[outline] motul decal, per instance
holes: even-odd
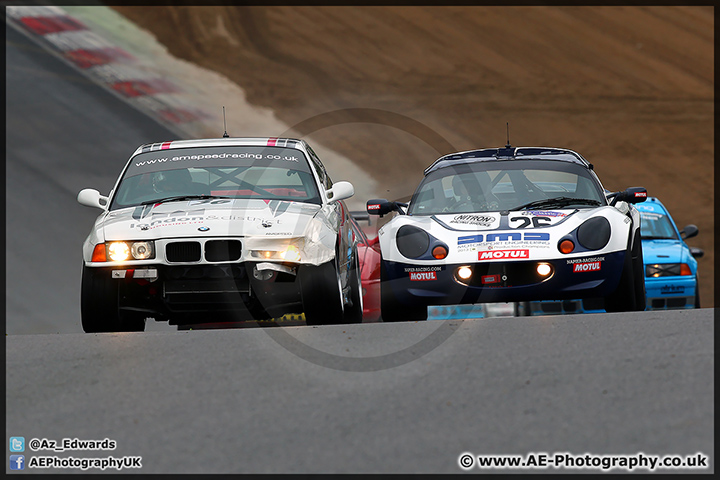
[[[635,195],[636,198],[642,197],[645,198],[647,197],[647,193],[645,192],[636,192]]]
[[[367,209],[370,210],[376,210],[380,209],[380,205],[378,204],[375,204],[371,205],[367,205]]]
[[[577,263],[573,264],[573,272],[578,272],[601,271],[601,262],[593,262],[589,263]]]
[[[435,271],[431,271],[427,272],[410,272],[409,277],[411,281],[428,281],[437,280],[437,275]]]
[[[488,260],[511,259],[525,259],[529,258],[529,249],[518,249],[516,250],[497,250],[478,252],[478,260]]]

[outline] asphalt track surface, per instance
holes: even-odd
[[[181,331],[169,328],[135,334],[82,334],[79,320],[80,246],[98,212],[78,204],[75,198],[80,189],[92,186],[107,194],[128,155],[141,143],[178,138],[175,133],[149,119],[9,27],[6,48],[6,438],[45,439],[115,440],[117,447],[111,451],[25,451],[26,462],[37,456],[88,458],[141,456],[142,468],[129,473],[464,473],[457,461],[462,454],[527,456],[532,453],[649,456],[705,454],[710,468],[688,472],[714,473],[714,311],[705,310],[483,319],[314,327],[307,326]],[[472,473],[601,473],[602,469],[480,469],[474,466]],[[82,470],[56,468],[42,472],[75,473]],[[678,473],[685,470],[656,470],[662,473]]]

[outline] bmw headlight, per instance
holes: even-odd
[[[154,257],[154,250],[152,242],[143,241],[145,242],[133,242],[130,247],[130,251],[133,258],[137,260],[142,260],[152,258]]]
[[[264,244],[262,249],[256,248],[250,250],[251,257],[263,260],[274,260],[290,262],[300,262],[302,259],[302,253],[303,243],[302,239],[275,241],[267,239],[263,242]]]
[[[293,245],[289,245],[285,250],[280,253],[282,257],[285,261],[294,262],[298,262],[300,259],[300,252],[297,246]]]
[[[108,258],[100,261],[106,261],[109,259],[111,261],[120,262],[130,260],[145,260],[154,258],[154,243],[151,241],[125,242],[117,241],[119,242],[107,242],[105,245]]]

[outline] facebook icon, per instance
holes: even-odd
[[[24,455],[12,455],[8,458],[10,458],[10,469],[13,470],[24,470]]]

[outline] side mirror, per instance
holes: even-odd
[[[367,201],[366,208],[367,212],[371,215],[378,215],[381,217],[394,211],[402,212],[399,206],[396,202],[389,201],[385,199],[372,199]]]
[[[704,250],[701,249],[697,247],[690,247],[690,251],[691,255],[695,258],[700,258],[704,256]]]
[[[647,190],[643,187],[630,187],[624,191],[616,193],[610,205],[613,206],[618,202],[622,201],[633,204],[638,203],[644,202],[647,198]]]
[[[689,224],[684,227],[680,232],[680,234],[683,239],[683,240],[694,237],[695,235],[696,237],[699,232],[699,230],[697,226],[693,224]]]
[[[326,191],[326,192],[330,204],[352,197],[354,194],[354,189],[353,185],[349,182],[345,181],[340,181],[333,184],[333,187]]]
[[[97,190],[88,188],[82,190],[78,193],[77,200],[81,204],[87,206],[103,209],[107,206],[108,202],[108,197],[101,195]]]

